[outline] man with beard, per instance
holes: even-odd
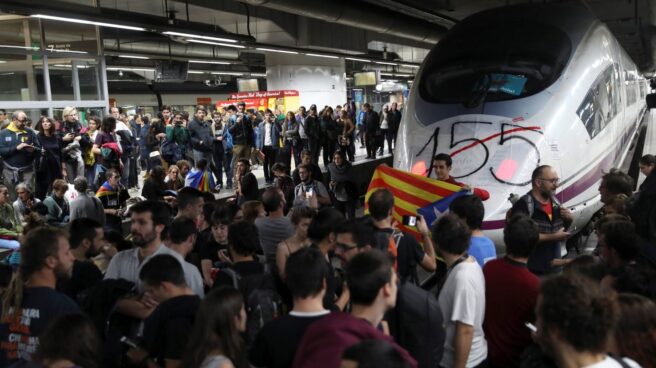
[[[139,277],[139,273],[144,264],[157,254],[167,254],[175,256],[175,252],[163,244],[161,236],[169,223],[170,217],[170,212],[166,203],[158,201],[143,201],[132,206],[130,210],[131,216],[131,231],[132,241],[135,247],[118,253],[112,258],[105,275],[105,279],[122,279],[135,283],[139,295],[119,300],[116,305],[117,311],[126,315],[141,319],[146,319],[157,305],[156,301],[147,295],[143,295],[143,286]]]
[[[72,298],[81,305],[88,295],[88,291],[99,282],[103,279],[100,269],[93,263],[92,258],[98,255],[104,250],[105,245],[103,226],[98,222],[89,218],[77,218],[69,223],[70,244],[71,252],[75,259],[73,265],[71,279],[59,280],[57,289]]]
[[[525,214],[536,222],[539,228],[539,242],[528,259],[528,267],[530,271],[539,276],[551,273],[555,270],[552,265],[552,261],[561,257],[561,247],[571,234],[566,229],[571,223],[573,219],[570,210],[561,206],[554,195],[559,183],[559,179],[555,170],[550,165],[543,165],[536,168],[532,174],[532,190],[520,198],[513,206],[511,211],[512,215]]]
[[[21,247],[21,261],[18,272],[14,274],[11,282],[3,295],[2,304],[2,318],[0,322],[0,367],[10,366],[14,363],[29,361],[39,344],[39,337],[50,321],[61,315],[80,312],[78,306],[67,296],[55,290],[57,280],[70,277],[74,261],[66,234],[62,230],[49,227],[41,227],[30,232],[25,238]]]

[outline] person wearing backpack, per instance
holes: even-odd
[[[435,367],[442,357],[445,337],[445,330],[435,326],[442,326],[442,316],[437,300],[433,294],[406,280],[399,283],[398,288],[396,306],[385,314],[384,320],[388,325],[390,334],[400,346],[407,350],[417,361],[420,368]],[[335,252],[346,264],[359,253],[373,250],[377,239],[370,230],[370,225],[361,220],[351,220],[343,223],[335,229],[337,245]],[[423,234],[430,234],[427,226],[423,220],[418,227]]]
[[[428,272],[434,272],[437,267],[437,263],[432,240],[428,231],[422,232],[420,229],[421,224],[425,225],[423,218],[418,216],[418,225],[417,230],[421,232],[424,245],[423,250],[422,247],[412,235],[406,234],[395,229],[392,224],[392,212],[394,204],[394,196],[388,189],[377,189],[370,197],[368,201],[368,206],[369,212],[373,221],[373,229],[377,240],[375,248],[386,251],[396,252],[397,260],[397,270],[402,281],[409,280],[416,284],[419,284],[416,265],[418,265]]]
[[[297,368],[313,367],[318,368],[328,368],[339,367],[342,353],[350,346],[368,340],[382,340],[390,343],[399,353],[410,367],[417,367],[417,363],[406,350],[395,343],[393,338],[383,333],[378,327],[383,319],[385,312],[394,307],[397,301],[397,276],[393,269],[393,264],[386,253],[376,250],[356,254],[346,266],[346,278],[351,297],[351,313],[342,312],[332,313],[318,321],[314,322],[306,331],[296,353],[292,367]]]
[[[231,286],[241,291],[243,295],[246,308],[247,316],[246,341],[250,344],[265,323],[279,317],[282,313],[281,309],[282,301],[276,290],[273,277],[270,273],[266,272],[263,264],[256,260],[255,255],[260,246],[257,227],[253,224],[245,221],[239,221],[230,225],[228,229],[228,249],[232,265],[221,270],[217,273],[213,288],[219,288],[223,286]]]
[[[307,328],[328,315],[330,311],[324,308],[322,302],[326,289],[326,280],[328,268],[320,251],[312,248],[303,248],[289,256],[284,270],[287,277],[286,283],[293,297],[293,308],[289,314],[266,324],[257,335],[249,353],[250,364],[257,367],[280,368],[286,368],[292,365],[295,353]]]

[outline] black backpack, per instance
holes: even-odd
[[[410,282],[402,282],[398,289],[396,306],[389,315],[390,331],[396,342],[410,353],[417,361],[420,368],[438,367],[442,357],[445,338],[445,333],[441,311],[436,297],[431,293]]]
[[[281,316],[283,306],[282,299],[276,289],[275,281],[271,273],[267,272],[260,274],[243,277],[230,268],[221,270],[232,278],[234,287],[242,292],[244,298],[245,308],[247,313],[246,336],[248,345],[253,342],[257,334],[266,323]]]

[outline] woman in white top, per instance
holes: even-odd
[[[247,318],[241,292],[232,288],[221,288],[208,293],[200,306],[181,366],[189,368],[248,368],[248,363],[245,345],[239,333],[246,331]]]

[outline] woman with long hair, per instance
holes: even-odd
[[[53,120],[43,115],[37,124],[38,136],[42,146],[41,155],[36,158],[39,160],[38,170],[36,174],[36,185],[35,196],[43,201],[47,194],[52,188],[52,184],[55,179],[66,178],[66,166],[62,161],[62,149],[64,145],[61,135],[56,132]]]
[[[169,166],[168,173],[167,177],[165,178],[166,188],[169,190],[177,191],[184,187],[184,180],[180,173],[180,168],[174,164]]]
[[[329,188],[335,199],[335,208],[339,210],[347,219],[355,219],[355,212],[356,202],[358,198],[357,188],[354,177],[351,163],[346,160],[346,154],[339,150],[334,152],[333,161],[328,166],[328,170],[330,177]]]
[[[160,146],[162,142],[166,137],[166,129],[163,124],[159,119],[152,119],[150,122],[150,126],[146,135],[146,146],[148,153],[149,158],[148,161],[148,171],[150,172],[154,167],[158,166],[162,166],[164,162],[161,157],[160,151]]]
[[[332,107],[327,106],[322,112],[320,121],[321,133],[321,138],[323,154],[323,161],[325,168],[332,161],[333,155],[337,141],[337,135],[338,135],[336,123],[334,119],[334,113]]]
[[[186,354],[183,358],[181,366],[188,368],[248,368],[245,346],[240,334],[246,330],[247,317],[241,292],[233,288],[220,288],[207,294],[199,309],[196,320],[187,344]]]
[[[294,235],[278,244],[276,255],[276,263],[280,278],[284,281],[285,277],[284,270],[285,270],[286,262],[290,255],[301,249],[310,245],[311,241],[308,236],[308,229],[313,217],[316,215],[316,210],[309,207],[294,207],[290,212],[290,218],[295,230]]]
[[[87,180],[89,186],[91,190],[95,190],[96,188],[94,184],[95,174],[95,156],[92,150],[93,144],[84,148],[83,149],[83,157],[85,164],[85,176]],[[85,134],[89,137],[89,141],[93,143],[95,140],[102,124],[102,122],[100,118],[96,116],[91,116],[88,120],[88,127],[81,129],[81,134]]]
[[[299,124],[294,113],[290,110],[286,115],[282,127],[282,133],[284,140],[284,151],[286,151],[284,155],[284,163],[287,167],[291,167],[291,154],[294,158],[294,165],[296,166],[300,165],[301,161],[300,153],[302,149],[303,144],[300,138],[299,131]]]

